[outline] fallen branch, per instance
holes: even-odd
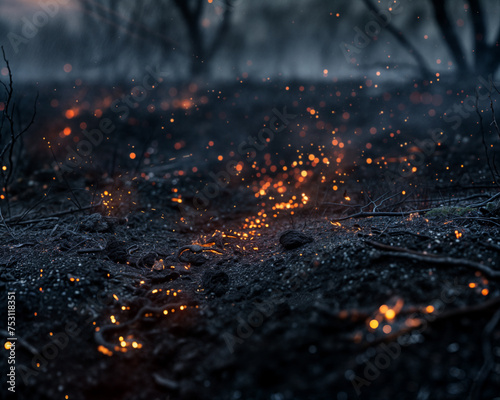
[[[497,194],[480,203],[478,203],[465,206],[467,207],[474,208],[478,208],[482,207],[495,200],[500,198],[500,193],[497,193]]]
[[[35,223],[50,221],[56,221],[60,218],[54,217],[48,217],[46,218],[45,218],[30,220],[15,222],[10,222],[10,224],[17,225],[25,225]]]
[[[435,208],[426,208],[428,209],[406,211],[396,212],[361,212],[345,217],[332,219],[334,222],[341,221],[350,219],[355,218],[383,217],[402,217],[407,216],[413,214],[420,214],[428,212]],[[493,201],[500,198],[500,193],[497,194],[480,203],[472,204],[464,206],[470,208],[480,208]],[[325,205],[338,205],[335,203],[322,203]],[[337,204],[340,206],[341,204]]]
[[[16,238],[14,234],[7,224],[6,223],[0,208],[0,219],[2,223],[12,238],[15,240]]]
[[[388,251],[383,255],[398,257],[423,262],[440,265],[459,266],[465,267],[480,271],[487,276],[491,278],[500,278],[500,271],[496,271],[485,265],[474,261],[460,259],[449,257],[445,257],[432,254],[423,253],[404,248],[392,246],[369,240],[365,240],[366,243],[376,248]]]
[[[478,222],[488,223],[491,224],[495,225],[500,226],[500,219],[496,218],[475,217],[455,217],[455,219],[470,220],[474,220]]]
[[[491,341],[491,336],[496,326],[500,320],[500,310],[497,311],[489,322],[484,329],[482,337],[483,351],[484,362],[481,368],[475,378],[473,382],[471,390],[468,397],[469,400],[478,399],[480,398],[481,389],[485,381],[492,369],[494,365],[493,352]]]
[[[80,212],[88,210],[97,207],[101,205],[99,202],[98,204],[86,206],[79,209],[72,209],[59,212],[49,215],[43,218],[24,221],[20,220],[15,220],[23,216],[25,214],[12,217],[5,220],[5,222],[12,224],[26,224],[40,222],[44,222],[44,221],[57,219],[57,217]]]
[[[409,235],[420,238],[421,239],[427,240],[432,239],[431,237],[423,234],[416,233],[406,230],[387,231],[386,229],[382,230],[379,229],[375,227],[371,229],[372,233],[379,236],[385,235],[390,236]]]
[[[422,210],[405,211],[399,212],[362,212],[345,217],[332,219],[334,222],[341,221],[350,219],[355,218],[382,217],[402,217],[407,216],[411,214],[419,214],[427,212],[433,209],[424,209]]]
[[[383,196],[375,200],[371,200],[367,205],[335,203],[328,202],[324,202],[318,205],[326,207],[331,206],[350,208],[359,208],[361,211],[346,217],[332,219],[332,221],[341,221],[356,218],[383,217],[394,217],[405,216],[416,213],[425,213],[432,210],[437,207],[419,210],[395,212],[383,211],[376,211],[384,202],[399,194],[395,194],[384,199],[377,206],[376,202],[380,200]],[[482,197],[489,197],[485,201],[478,203],[464,206],[464,207],[475,208],[479,208],[499,198],[500,198],[500,193],[493,196],[482,194],[478,194],[469,196],[464,198],[451,199],[444,201],[448,203],[465,201]],[[364,209],[373,204],[375,206],[371,212],[365,212]],[[408,201],[406,199],[401,202],[386,207],[391,207],[393,208]]]
[[[80,254],[93,253],[104,251],[106,249],[103,247],[101,248],[90,248],[78,249],[77,252],[78,253]]]

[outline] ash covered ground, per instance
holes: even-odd
[[[7,292],[16,292],[16,395],[21,399],[385,399],[389,398],[436,399],[494,399],[500,391],[499,275],[499,196],[495,170],[487,165],[482,134],[489,145],[498,143],[489,106],[497,101],[481,82],[473,82],[463,91],[441,81],[401,87],[366,80],[326,85],[295,83],[240,84],[217,87],[160,85],[148,100],[117,111],[126,88],[105,90],[83,84],[50,92],[42,88],[37,117],[18,176],[10,189],[10,214],[3,213],[0,229],[0,303],[7,305]],[[66,161],[70,153],[86,140],[92,144],[89,154]],[[475,110],[475,88],[479,88],[483,133]],[[7,370],[7,359],[1,358],[2,371]]]

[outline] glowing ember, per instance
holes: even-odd
[[[108,356],[112,356],[113,354],[114,353],[105,347],[101,345],[99,345],[97,350],[103,354]]]

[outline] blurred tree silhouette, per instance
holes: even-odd
[[[174,51],[189,57],[190,71],[191,76],[205,75],[213,57],[220,48],[229,29],[234,0],[217,0],[213,1],[201,0],[146,0],[142,1],[122,0],[80,0],[83,14],[86,19],[85,26],[92,26],[92,19],[102,22],[101,31],[104,38],[112,43],[112,50],[100,60],[100,67],[113,62],[122,51],[132,47],[137,56],[143,54],[147,45],[152,43],[161,45],[161,56],[166,57]],[[179,32],[185,31],[184,38]]]
[[[206,35],[202,32],[202,28],[214,23],[207,19],[203,19],[204,14],[204,9],[210,3],[205,0],[173,0],[181,13],[188,30],[192,58],[191,65],[191,75],[196,76],[203,75],[207,70],[210,61],[221,46],[223,40],[229,30],[230,18],[232,12],[233,6],[230,0],[219,1],[217,7],[222,7],[222,11],[221,19],[216,25],[214,34],[210,42],[206,39]]]
[[[485,76],[497,72],[500,61],[499,25],[500,2],[496,0],[427,0],[423,1],[395,0],[328,1],[320,0],[251,0],[72,0],[38,30],[37,34],[21,44],[22,52],[15,51],[13,60],[21,67],[20,80],[27,76],[40,76],[62,63],[72,63],[74,73],[88,74],[90,78],[114,80],[136,76],[147,66],[159,65],[177,79],[201,76],[219,79],[245,74],[256,79],[278,76],[292,78],[322,79],[324,69],[339,76],[364,75],[368,69],[383,67],[401,77],[412,77],[419,72],[427,79],[447,70],[461,77],[473,73]],[[8,7],[1,1],[0,30],[6,38],[9,32],[22,36],[35,16],[43,11],[37,2],[8,0],[13,5]],[[388,25],[384,23],[383,13],[388,14],[391,7]],[[353,70],[353,65],[359,66],[363,61],[367,64]]]
[[[452,5],[449,1],[437,0],[432,0],[435,18],[443,37],[447,44],[457,64],[459,74],[473,72],[483,75],[494,74],[500,65],[500,29],[498,30],[497,35],[493,42],[487,43],[486,39],[487,35],[487,28],[485,18],[488,8],[483,6],[479,0],[467,0],[470,10],[473,27],[473,49],[472,53],[473,57],[472,66],[467,61],[465,51],[458,34],[450,17],[446,6]],[[493,27],[488,28],[493,29]]]
[[[500,26],[487,26],[486,20],[487,6],[479,0],[467,0],[463,3],[452,0],[430,0],[433,17],[441,35],[455,63],[457,76],[462,77],[466,74],[474,73],[486,76],[490,74],[494,75],[500,65]],[[418,48],[414,46],[404,33],[389,22],[386,28],[412,56],[419,66],[421,73],[424,77],[430,77],[432,74],[425,58]],[[458,21],[453,21],[452,10],[458,5],[464,6],[470,16],[473,29],[471,60],[469,60],[465,49],[467,41],[471,39],[460,34],[456,28]],[[373,12],[380,11],[372,0],[362,0],[368,9]],[[493,41],[487,42],[488,29],[492,31],[497,28],[496,36]]]
[[[7,72],[8,78],[7,84],[0,79],[0,103],[2,106],[0,117],[0,183],[1,189],[0,199],[5,201],[7,209],[8,215],[11,216],[10,197],[10,186],[14,178],[19,163],[22,158],[23,145],[23,136],[32,126],[34,122],[37,108],[38,94],[35,99],[33,109],[33,113],[27,123],[23,123],[23,119],[20,112],[22,108],[19,104],[19,99],[16,103],[12,71],[3,46],[1,46],[1,52],[3,61],[5,65],[3,70]],[[2,218],[0,209],[0,218]]]

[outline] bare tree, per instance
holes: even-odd
[[[19,153],[16,158],[15,150],[22,139],[22,137],[30,128],[33,125],[36,114],[36,107],[38,95],[35,100],[33,113],[29,122],[23,126],[21,117],[15,118],[19,113],[19,104],[16,104],[14,97],[14,88],[11,68],[3,47],[1,47],[3,59],[8,73],[9,80],[7,84],[0,80],[0,85],[4,91],[2,101],[2,113],[0,119],[0,179],[3,193],[0,197],[6,201],[7,212],[10,217],[10,185],[14,176],[14,172],[21,157]]]
[[[427,78],[431,76],[431,72],[423,55],[406,37],[401,30],[397,29],[392,23],[388,23],[386,28],[395,38],[410,54],[414,58],[416,62],[419,67],[422,77]],[[363,0],[368,9],[369,9],[373,12],[377,13],[378,9],[370,0]]]
[[[234,5],[228,0],[218,2],[223,8],[223,13],[221,21],[219,22],[211,41],[208,41],[202,29],[202,20],[205,9],[209,3],[205,0],[173,0],[181,14],[188,31],[192,57],[191,64],[191,72],[194,77],[205,73],[211,60],[221,46],[222,42],[228,31],[230,24],[230,18]]]
[[[120,70],[118,62],[127,51],[141,52],[145,50],[144,42],[148,43],[154,38],[161,41],[163,37],[152,30],[142,23],[144,12],[148,7],[150,2],[146,1],[136,2],[125,0],[79,0],[82,16],[82,21],[86,29],[88,40],[86,41],[87,47],[86,51],[81,52],[80,65],[97,66],[101,69],[108,67],[113,74]],[[130,68],[130,63],[122,63],[123,68]],[[149,36],[149,40],[145,39]]]
[[[469,38],[461,37],[457,31],[450,12],[450,6],[456,5],[456,0],[429,0],[434,18],[436,24],[443,40],[450,52],[455,62],[457,75],[462,76],[469,73],[474,73],[486,76],[490,74],[494,74],[500,66],[500,29],[497,27],[487,27],[485,15],[489,11],[480,0],[465,0],[470,10],[470,19],[472,23],[473,41],[472,63],[468,62],[463,42]],[[390,22],[387,27],[388,30],[416,60],[424,76],[430,76],[430,71],[424,57],[405,35]],[[489,43],[486,42],[488,29],[498,28],[498,32],[494,40]],[[372,0],[363,0],[366,6],[373,12],[378,10]]]
[[[474,59],[472,68],[467,66],[462,70],[467,71],[472,70],[477,73],[482,75],[495,74],[500,65],[500,29],[498,29],[495,39],[489,43],[486,42],[487,30],[485,16],[488,11],[486,7],[482,6],[480,0],[468,0],[471,12],[471,17],[473,25],[474,43],[474,49],[473,53]],[[465,60],[465,52],[461,46],[455,49],[450,47],[457,62],[460,59]],[[437,3],[437,0],[434,0],[433,3]]]
[[[115,62],[118,55],[125,50],[132,48],[142,54],[149,49],[155,48],[160,51],[163,58],[179,54],[188,57],[191,75],[196,76],[202,75],[206,72],[213,57],[220,48],[224,38],[227,34],[230,26],[230,20],[235,0],[215,0],[212,4],[206,0],[146,0],[142,1],[120,0],[79,0],[85,25],[94,25],[100,32],[100,38],[105,37],[112,45],[101,61],[100,66]],[[177,37],[184,27],[187,37],[182,38]],[[219,13],[218,18],[207,19],[214,12]],[[95,38],[95,31],[89,34]],[[179,21],[183,25],[179,30]],[[207,20],[210,26],[206,26]]]

